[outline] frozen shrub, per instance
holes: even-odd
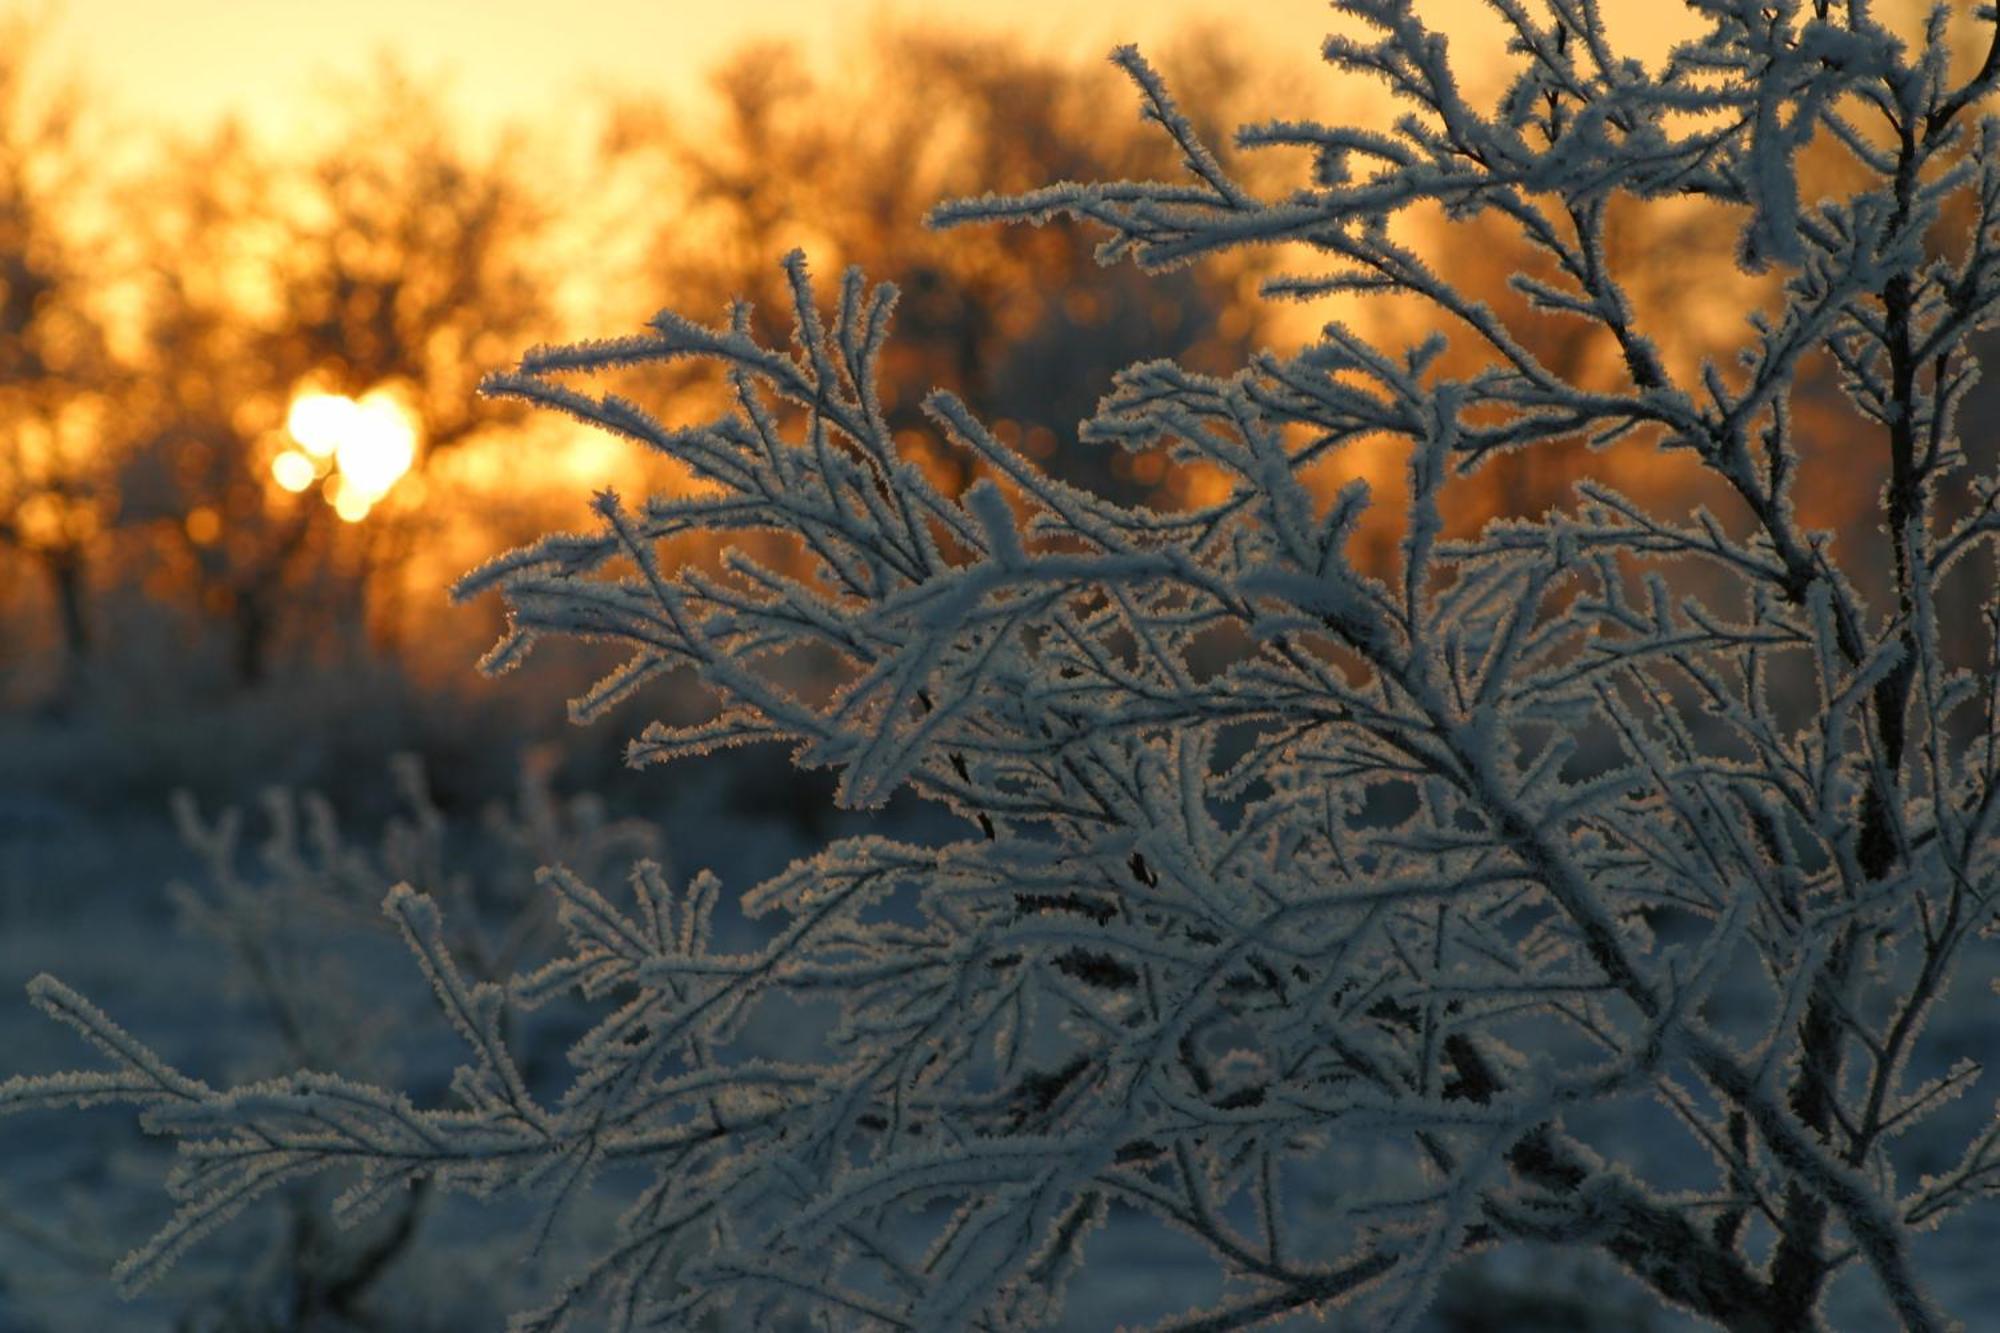
[[[452,904],[455,951],[477,975],[505,977],[526,953],[546,953],[554,926],[552,906],[533,881],[537,866],[557,860],[603,874],[659,852],[659,835],[648,823],[610,819],[595,796],[557,797],[548,754],[529,754],[514,803],[489,806],[478,820],[451,820],[435,803],[418,760],[400,755],[389,767],[398,810],[371,844],[346,833],[332,803],[317,794],[270,789],[254,819],[235,807],[206,819],[188,792],[174,798],[175,820],[202,873],[167,886],[181,925],[194,944],[175,943],[176,963],[226,1022],[225,1073],[239,1079],[299,1068],[334,1069],[377,1080],[429,1076],[422,1027],[411,1033],[407,1011],[422,1000],[422,984],[407,985],[406,954],[378,906],[391,885],[409,883]],[[132,1322],[171,1315],[176,1327],[205,1332],[462,1329],[476,1286],[500,1300],[523,1289],[500,1272],[504,1259],[482,1246],[441,1239],[428,1192],[413,1189],[363,1227],[336,1228],[327,1221],[331,1182],[307,1179],[284,1188],[258,1207],[256,1219],[177,1267]],[[99,1180],[92,1203],[112,1205],[101,1215],[50,1205],[26,1211],[23,1198],[0,1200],[0,1228],[39,1219],[44,1232],[27,1238],[76,1265],[96,1247],[65,1239],[87,1236],[108,1246],[150,1208]],[[561,1048],[546,1030],[515,1036],[544,1070],[559,1067]]]
[[[511,667],[540,635],[592,637],[632,654],[575,708],[588,719],[657,680],[700,684],[718,703],[705,723],[647,728],[631,751],[644,764],[771,740],[839,773],[839,800],[869,807],[905,787],[962,815],[964,836],[936,846],[847,838],[741,895],[774,931],[746,953],[711,947],[718,882],[640,870],[622,890],[551,868],[567,949],[504,987],[467,972],[435,898],[399,886],[385,902],[471,1054],[441,1104],[321,1071],[217,1090],[169,1066],[53,978],[32,993],[106,1052],[106,1069],[8,1084],[9,1107],[126,1100],[183,1145],[179,1214],[120,1274],[142,1284],[257,1194],[332,1170],[351,1182],[335,1213],[361,1218],[424,1179],[443,1189],[541,1191],[551,1218],[613,1165],[646,1173],[616,1242],[516,1329],[734,1327],[1045,1328],[1058,1322],[1108,1212],[1136,1209],[1191,1235],[1225,1278],[1219,1302],[1163,1326],[1223,1330],[1346,1301],[1370,1329],[1409,1328],[1459,1258],[1515,1239],[1601,1251],[1666,1301],[1733,1330],[1814,1328],[1831,1278],[1853,1270],[1904,1329],[1951,1323],[1920,1274],[1914,1237],[1989,1196],[2000,1160],[1994,1129],[1952,1146],[1955,1166],[1912,1180],[1902,1146],[1979,1068],[1914,1075],[1925,1018],[1956,973],[1988,968],[2000,853],[1993,641],[1938,632],[1940,582],[1987,576],[2000,486],[1966,474],[1953,413],[1976,372],[1968,344],[2000,298],[2000,126],[1971,119],[2000,62],[1955,79],[1944,9],[1913,49],[1854,3],[1690,0],[1705,30],[1656,71],[1611,51],[1594,0],[1492,1],[1512,33],[1516,78],[1493,109],[1472,105],[1408,0],[1344,0],[1333,7],[1374,35],[1328,42],[1329,61],[1386,78],[1409,114],[1384,129],[1283,122],[1245,127],[1239,142],[1311,149],[1311,182],[1272,202],[1227,177],[1136,52],[1116,56],[1188,167],[1183,183],[1074,184],[944,207],[942,223],[1080,216],[1109,230],[1102,257],[1160,269],[1245,243],[1302,242],[1333,266],[1279,292],[1395,291],[1426,299],[1492,356],[1486,370],[1445,376],[1435,340],[1398,352],[1330,326],[1316,346],[1218,379],[1159,362],[1126,370],[1079,439],[1172,452],[1229,480],[1221,499],[1183,512],[1127,508],[1054,481],[940,393],[930,416],[986,473],[959,498],[935,490],[892,441],[873,384],[894,294],[850,273],[825,314],[792,258],[793,347],[760,344],[742,307],[715,328],[663,313],[643,337],[535,351],[488,390],[561,409],[684,462],[705,485],[634,508],[603,494],[597,531],[552,537],[469,576],[461,591],[502,590],[515,620],[488,667]],[[1752,316],[1738,366],[1681,377],[1655,350],[1604,255],[1607,209],[1697,195],[1736,211],[1743,263],[1782,275],[1782,304]],[[1497,451],[1636,433],[1695,457],[1729,492],[1728,512],[1674,515],[1593,485],[1568,509],[1445,539],[1439,497]],[[1562,276],[1523,284],[1544,316],[1587,322],[1625,366],[1623,388],[1587,391],[1546,369],[1493,312],[1443,285],[1389,224],[1417,205],[1510,218]],[[1799,527],[1790,404],[1802,358],[1831,355],[1873,435],[1895,598],[1867,605],[1821,535]],[[1322,495],[1301,474],[1332,450],[1397,440],[1410,455],[1400,567],[1385,581],[1357,570],[1346,547],[1367,488]],[[692,356],[727,366],[737,410],[686,428],[560,376]],[[574,988],[603,1005],[560,1097],[533,1091],[506,1040],[507,1013]],[[811,564],[802,577],[733,554],[718,573],[662,563],[669,538],[752,530],[788,533]],[[772,1061],[738,1040],[754,1013],[804,1000],[839,1014],[817,1055]],[[1846,194],[1803,199],[1794,160],[1821,135],[1851,156]],[[835,688],[802,694],[785,661],[810,648],[841,664]],[[1705,565],[1730,594],[1697,599],[1669,578]],[[1750,984],[1727,1016],[1711,995]]]

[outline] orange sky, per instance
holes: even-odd
[[[455,104],[483,122],[559,116],[565,104],[603,87],[671,91],[745,39],[790,32],[821,51],[832,51],[876,16],[915,16],[985,25],[1060,47],[1105,50],[1121,40],[1156,46],[1187,20],[1227,18],[1303,62],[1310,62],[1331,18],[1318,0],[1006,0],[1002,5],[951,0],[637,0],[135,0],[53,0],[58,45],[118,114],[129,120],[191,128],[231,109],[273,133],[287,133],[325,103],[305,94],[326,88],[328,73],[356,73],[385,49],[420,73],[446,72]],[[1657,38],[1661,13],[1673,14],[1678,5],[1613,3],[1606,7],[1633,38]],[[1482,9],[1480,0],[1426,0],[1425,16],[1457,28]]]
[[[150,121],[189,125],[231,109],[263,123],[301,115],[328,72],[359,72],[377,51],[389,50],[418,72],[448,71],[454,102],[483,121],[558,113],[566,100],[606,86],[669,92],[744,40],[788,32],[825,51],[878,15],[924,15],[949,21],[1005,16],[1004,31],[1065,46],[1107,49],[1117,41],[1159,39],[1186,19],[1230,13],[1237,8],[1201,0],[1011,0],[1003,7],[952,0],[928,5],[837,0],[325,0],[69,0],[56,8],[61,47],[119,111]],[[1313,0],[1270,0],[1252,6],[1255,29],[1308,56],[1325,27],[1323,6]]]

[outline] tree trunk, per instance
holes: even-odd
[[[270,630],[270,620],[261,593],[240,589],[235,597],[233,627],[234,637],[232,658],[236,680],[239,686],[249,688],[262,684],[268,669],[268,642]]]
[[[48,551],[43,555],[42,564],[49,581],[60,628],[62,666],[52,705],[57,712],[66,712],[79,703],[86,690],[89,663],[94,645],[88,602],[87,563],[82,550],[72,548]]]

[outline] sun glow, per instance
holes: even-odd
[[[340,441],[355,430],[358,405],[354,400],[343,395],[309,392],[294,397],[287,414],[286,429],[304,452],[314,458],[323,459],[332,457],[339,446]]]
[[[324,477],[323,495],[342,520],[359,523],[415,463],[418,443],[417,419],[393,390],[380,386],[356,398],[315,391],[298,393],[288,409],[285,429],[298,448],[282,451],[271,463],[273,478],[287,491],[302,492]]]

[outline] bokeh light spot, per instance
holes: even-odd
[[[271,464],[271,475],[283,489],[296,493],[301,492],[311,485],[317,474],[317,469],[312,459],[299,451],[287,450],[275,456]],[[193,535],[193,515],[189,515],[190,534]]]
[[[375,389],[355,403],[351,422],[336,447],[335,460],[349,491],[359,491],[369,504],[386,493],[414,462],[416,451],[416,424],[392,395]]]
[[[342,489],[332,502],[337,515],[343,520],[350,523],[357,523],[366,518],[372,507],[372,502],[357,490],[351,487]]]
[[[286,429],[305,453],[314,458],[328,458],[333,456],[341,443],[353,430],[358,407],[355,401],[343,395],[320,393],[304,393],[293,399],[287,414]]]
[[[197,545],[204,546],[212,544],[220,537],[222,525],[220,516],[214,508],[204,505],[192,509],[185,518],[185,530],[190,540]]]

